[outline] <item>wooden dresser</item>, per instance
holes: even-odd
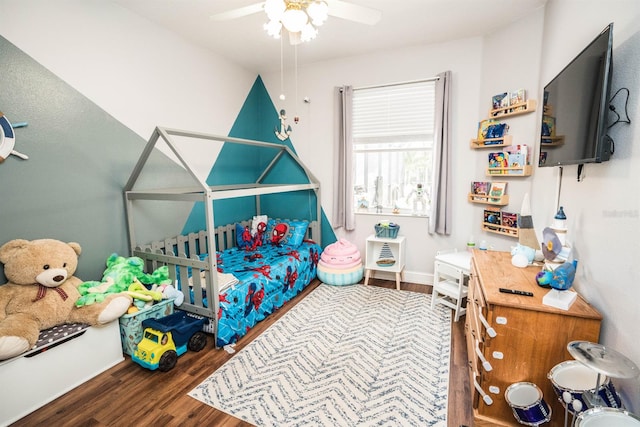
[[[518,382],[529,382],[535,384],[542,390],[544,399],[552,410],[551,422],[543,425],[560,426],[564,425],[564,411],[547,376],[553,367],[564,361],[573,359],[567,350],[567,344],[575,339],[598,343],[602,316],[579,295],[568,311],[542,305],[542,298],[549,291],[538,286],[534,278],[540,267],[517,268],[511,264],[511,254],[504,252],[474,250],[471,269],[465,326],[469,363],[470,380],[475,426],[518,426],[511,408],[505,398],[505,391],[509,385]],[[498,292],[500,287],[533,292],[534,296],[530,297]]]

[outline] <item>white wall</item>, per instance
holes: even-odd
[[[99,0],[67,0],[54,2],[45,0],[0,0],[0,34],[146,140],[156,126],[161,126],[227,135],[255,79],[256,75],[228,61],[187,43],[185,40],[113,3]],[[201,152],[193,159],[202,159],[196,165],[200,174],[207,177],[216,152]],[[43,98],[42,102],[52,102]]]
[[[538,91],[539,69],[544,18],[544,7],[535,13],[486,37],[484,46],[480,92],[480,102],[475,125],[482,119],[490,118],[488,112],[491,107],[491,97],[497,94],[525,88],[528,99],[539,100]],[[538,132],[538,114],[533,113],[508,117],[503,120],[509,125],[509,133],[513,138],[512,145],[525,144],[531,149],[536,146],[536,136]],[[506,212],[520,213],[525,194],[529,193],[531,199],[535,196],[532,192],[532,183],[536,178],[537,171],[530,177],[515,177],[502,179],[507,183],[507,193],[509,197],[509,204],[501,209]],[[507,250],[518,242],[515,238],[501,236],[494,233],[483,232],[482,236],[490,246],[503,250]],[[494,150],[475,150],[477,172],[475,180],[485,180],[489,152]],[[485,205],[472,205],[472,216],[476,222],[482,220]],[[532,161],[535,162],[535,154],[531,153]],[[494,182],[499,178],[492,178]]]
[[[474,177],[473,170],[469,165],[474,163],[474,155],[469,148],[469,140],[476,131],[477,121],[478,92],[482,59],[482,41],[479,37],[434,45],[407,48],[313,64],[298,70],[298,95],[296,99],[292,70],[285,70],[285,93],[287,97],[284,103],[278,99],[281,89],[279,72],[262,76],[276,106],[286,108],[288,118],[299,114],[301,120],[298,125],[294,125],[291,137],[298,154],[320,180],[323,186],[322,203],[329,218],[332,214],[333,160],[333,91],[335,86],[350,85],[357,87],[415,80],[432,77],[441,72],[451,69],[453,77],[453,124],[452,131],[456,161],[453,166],[453,233],[451,237],[430,236],[427,232],[427,219],[405,217],[391,218],[401,226],[400,233],[407,236],[407,257],[406,280],[422,283],[430,283],[435,251],[442,248],[457,247],[463,248],[470,234],[479,234],[479,225],[466,220],[468,208],[466,198],[469,186]],[[373,232],[373,225],[386,216],[357,215],[357,231],[346,233],[340,228],[335,232],[356,244],[364,256],[364,243],[367,236]],[[311,102],[306,104],[301,100],[308,96]],[[286,63],[292,63],[286,56]]]
[[[620,124],[610,128],[610,134],[615,141],[616,151],[609,163],[585,165],[583,182],[577,182],[577,166],[564,167],[560,201],[568,217],[568,237],[579,261],[575,288],[604,315],[600,342],[630,358],[636,365],[640,365],[640,345],[636,328],[640,321],[640,313],[638,309],[640,273],[636,265],[640,251],[640,128],[640,112],[638,108],[640,56],[640,3],[635,0],[550,0],[546,8],[543,46],[540,67],[540,89],[611,22],[614,22],[614,60],[613,91],[623,86],[630,89],[629,111],[632,125]],[[551,222],[555,209],[555,196],[559,168],[536,168],[533,184],[533,200],[534,222],[540,230]],[[640,382],[636,379],[613,381],[627,402],[628,409],[640,414]],[[621,98],[615,104],[620,113],[624,109]]]

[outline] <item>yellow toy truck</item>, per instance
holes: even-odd
[[[151,370],[169,371],[176,365],[178,357],[189,350],[198,352],[206,346],[206,336],[202,329],[206,319],[190,316],[181,310],[170,315],[157,319],[146,319],[141,323],[144,329],[143,338],[138,344],[132,356],[132,360],[144,367]]]

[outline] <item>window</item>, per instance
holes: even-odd
[[[354,190],[353,199],[356,212],[388,212],[426,214],[429,210],[433,152],[435,96],[435,79],[431,80],[391,85],[381,87],[354,89],[353,100],[353,175]]]

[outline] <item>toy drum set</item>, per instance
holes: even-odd
[[[565,409],[565,427],[570,412],[573,417],[572,425],[584,427],[617,426],[633,426],[640,427],[640,418],[624,410],[621,400],[611,380],[613,378],[635,378],[640,372],[637,366],[625,356],[612,349],[599,344],[583,341],[572,341],[567,346],[568,351],[576,360],[563,362],[555,366],[548,375],[558,399],[563,405]]]
[[[505,399],[510,406],[517,421],[521,424],[535,427],[550,421],[552,412],[550,407],[546,403],[543,398],[542,392],[538,386],[532,383],[526,382],[519,382],[510,385],[505,392]]]
[[[567,426],[568,414],[573,414],[573,427],[607,427],[611,426],[630,427],[640,427],[640,417],[625,410],[610,378],[635,378],[640,372],[637,366],[630,360],[616,351],[598,344],[585,341],[571,341],[566,348],[576,360],[566,361],[555,366],[547,375],[559,400],[565,409],[564,425]],[[524,382],[510,384],[505,393],[506,401],[510,406],[518,423],[536,427],[551,420],[551,410],[544,400],[541,391],[535,384]]]

